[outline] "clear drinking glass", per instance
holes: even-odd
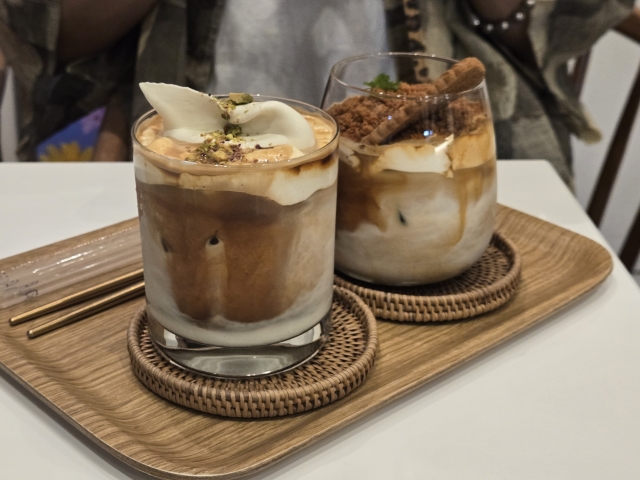
[[[308,359],[319,349],[326,335],[332,302],[337,174],[337,127],[332,118],[318,108],[298,102],[255,95],[254,102],[279,100],[306,116],[323,122],[327,144],[298,158],[270,163],[238,164],[199,164],[155,153],[143,145],[145,135],[161,133],[163,124],[154,110],[142,116],[133,127],[133,157],[136,178],[149,328],[152,338],[162,353],[174,362],[208,374],[234,377],[266,374],[292,367]]]
[[[467,71],[468,62],[454,67],[456,61],[419,54],[380,53],[345,59],[334,66],[329,77],[322,106],[337,122],[340,128],[338,203],[336,235],[336,268],[352,277],[369,282],[390,285],[412,285],[436,282],[456,276],[476,262],[488,246],[495,226],[496,202],[496,151],[492,120],[482,65]]]

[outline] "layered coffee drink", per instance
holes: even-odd
[[[338,163],[336,126],[331,118],[318,109],[298,102],[240,94],[218,97],[171,85],[145,83],[140,87],[155,110],[141,118],[134,128],[134,159],[142,243],[148,315],[170,333],[203,346],[248,347],[278,343],[306,332],[328,316],[331,309]]]
[[[342,83],[344,100],[334,94],[335,101],[325,102],[325,107],[340,126],[340,160],[336,241],[336,268],[352,277],[369,282],[397,286],[431,283],[451,278],[465,271],[477,261],[489,244],[494,228],[496,209],[496,153],[493,126],[484,83],[484,67],[475,59],[467,59],[458,63],[449,62],[441,77],[422,83],[393,82],[387,74],[379,75],[362,90],[349,91],[349,85],[336,79],[336,84]],[[439,61],[428,57],[427,62]]]

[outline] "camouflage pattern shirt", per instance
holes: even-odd
[[[600,133],[581,104],[569,80],[567,61],[587,52],[599,37],[622,21],[631,11],[634,0],[539,0],[531,12],[528,31],[536,60],[536,68],[524,65],[506,49],[475,31],[468,23],[461,9],[461,0],[371,0],[384,2],[388,41],[394,51],[423,51],[441,56],[456,58],[475,56],[486,65],[487,81],[495,123],[499,158],[548,159],[568,185],[572,183],[570,134],[589,142],[599,141]],[[203,92],[211,80],[214,70],[215,43],[225,0],[160,0],[144,21],[103,54],[68,64],[62,71],[56,71],[56,47],[60,13],[60,0],[0,0],[0,47],[15,74],[19,106],[19,159],[27,161],[35,160],[34,147],[42,140],[65,126],[108,102],[111,95],[118,95],[127,107],[129,119],[133,120],[150,108],[137,86],[140,81],[163,82],[189,86]]]

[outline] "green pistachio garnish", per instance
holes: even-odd
[[[212,157],[216,160],[221,163],[226,162],[228,159],[228,154],[222,150],[217,150],[212,153]]]
[[[253,102],[253,98],[250,94],[244,93],[230,93],[229,96],[229,101],[236,105],[241,105],[248,104]]]
[[[241,161],[247,151],[251,151],[251,149],[243,149],[237,142],[238,138],[242,133],[241,126],[234,124],[228,123],[220,130],[203,134],[204,141],[195,148],[189,152],[187,159],[198,163],[217,164],[222,164],[237,161]],[[220,116],[227,122],[230,120],[230,111],[234,110],[238,105],[244,105],[253,102],[253,98],[250,94],[242,93],[230,93],[227,99],[219,100],[212,96],[213,101],[217,102],[222,111]]]
[[[231,124],[226,124],[223,131],[214,131],[203,135],[205,140],[189,153],[187,160],[199,163],[218,165],[236,161],[241,161],[244,155],[242,147],[236,143],[229,143],[237,140],[237,136],[242,133],[240,126]]]
[[[242,131],[240,126],[235,124],[226,124],[224,127],[224,133],[228,135],[236,136],[241,135]]]

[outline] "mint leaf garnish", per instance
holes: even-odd
[[[372,89],[378,88],[382,90],[389,91],[396,91],[400,86],[400,82],[392,82],[387,74],[381,73],[374,78],[372,82],[364,82],[364,84]]]

